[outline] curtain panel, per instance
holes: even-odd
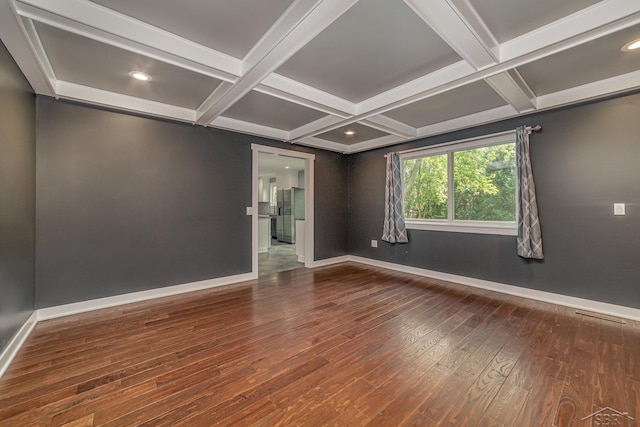
[[[404,204],[403,197],[403,192],[401,162],[398,153],[387,153],[385,196],[385,213],[382,240],[391,243],[407,243],[408,241],[403,209]]]
[[[524,258],[539,259],[543,259],[542,238],[536,198],[536,194],[529,152],[529,132],[524,125],[516,129],[516,160],[518,191],[518,222],[517,251],[518,255]]]

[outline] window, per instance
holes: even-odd
[[[401,154],[403,172],[405,220],[408,228],[433,230],[516,235],[516,179],[515,156],[515,133],[509,133],[449,144]]]

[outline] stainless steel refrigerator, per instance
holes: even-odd
[[[277,232],[277,240],[286,243],[296,243],[295,232],[295,220],[300,219],[304,219],[304,189],[298,188],[290,188],[288,189],[279,189],[277,192],[277,218],[276,222]]]

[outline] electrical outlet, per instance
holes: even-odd
[[[626,215],[626,209],[625,203],[614,203],[614,215]]]
[[[371,247],[376,248],[378,247],[378,241],[376,240],[371,240]]]

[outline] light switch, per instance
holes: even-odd
[[[250,216],[253,215],[253,208],[251,207],[246,207],[246,215]]]
[[[626,215],[625,203],[614,203],[614,215]]]
[[[371,240],[371,247],[376,248],[378,247],[378,241],[376,240]]]

